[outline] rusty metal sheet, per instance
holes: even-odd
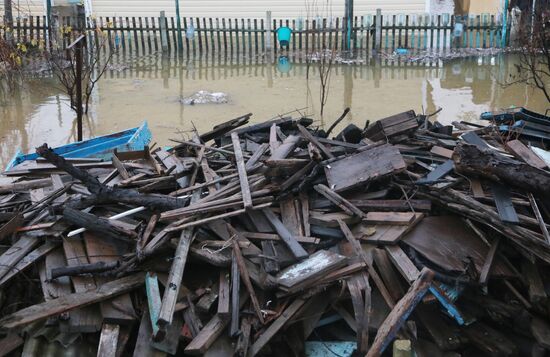
[[[489,248],[460,218],[452,216],[438,216],[436,217],[426,217],[403,238],[403,242],[413,248],[427,259],[443,269],[452,272],[462,272],[470,258],[474,263],[478,274],[481,270],[488,252]],[[497,256],[490,274],[497,276],[512,276],[513,274]]]

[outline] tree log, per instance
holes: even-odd
[[[69,207],[66,207],[63,212],[63,218],[72,224],[88,229],[87,230],[100,233],[110,238],[128,241],[125,237],[135,238],[138,234],[136,232],[118,226],[114,221],[99,217],[98,217],[93,214],[81,211],[75,210]]]
[[[546,197],[550,197],[550,173],[536,168],[524,163],[501,155],[488,149],[481,149],[476,146],[460,143],[454,150],[453,158],[455,165],[455,169],[459,172],[468,175],[478,176],[519,188],[526,191],[542,195]]]

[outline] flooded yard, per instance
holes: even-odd
[[[113,66],[99,82],[92,98],[90,112],[84,123],[84,138],[101,135],[139,125],[147,119],[158,145],[171,145],[169,139],[185,137],[194,126],[203,133],[216,124],[247,113],[253,113],[252,122],[258,122],[291,112],[298,111],[315,119],[319,125],[331,124],[347,106],[352,110],[341,126],[351,123],[363,127],[366,120],[375,120],[409,109],[431,113],[443,108],[436,118],[446,125],[456,120],[476,121],[482,112],[516,106],[524,106],[543,113],[548,105],[540,94],[522,86],[502,87],[514,69],[515,58],[509,54],[453,60],[445,63],[417,64],[364,63],[355,65],[333,65],[330,79],[328,100],[321,118],[319,99],[320,83],[315,64],[311,66],[309,74],[305,63],[285,63],[276,59],[269,64],[259,59],[229,60],[213,58],[198,60],[171,60],[153,56],[135,60],[115,59]],[[0,165],[4,166],[18,149],[28,151],[45,142],[55,146],[76,140],[75,114],[69,108],[68,100],[52,77],[29,78],[20,86],[0,94]],[[183,104],[183,99],[200,91],[225,93],[227,97],[225,103],[207,104]]]

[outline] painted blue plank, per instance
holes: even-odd
[[[310,357],[333,357],[337,356],[346,357],[352,356],[353,352],[356,350],[357,346],[355,342],[338,342],[316,341],[305,341],[305,356]]]

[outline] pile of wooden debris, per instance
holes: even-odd
[[[210,356],[291,356],[366,355],[423,356],[542,355],[550,348],[549,289],[550,237],[545,220],[550,220],[550,175],[547,162],[536,155],[520,135],[501,135],[495,125],[482,126],[464,123],[445,126],[409,111],[376,122],[363,130],[351,124],[331,140],[331,131],[313,130],[310,118],[284,118],[247,126],[250,114],[217,126],[171,148],[114,153],[109,163],[93,159],[63,159],[45,145],[37,149],[40,159],[18,165],[0,178],[0,314],[0,354],[29,355],[39,347],[62,354],[69,348],[80,355],[117,356],[203,355]]]

